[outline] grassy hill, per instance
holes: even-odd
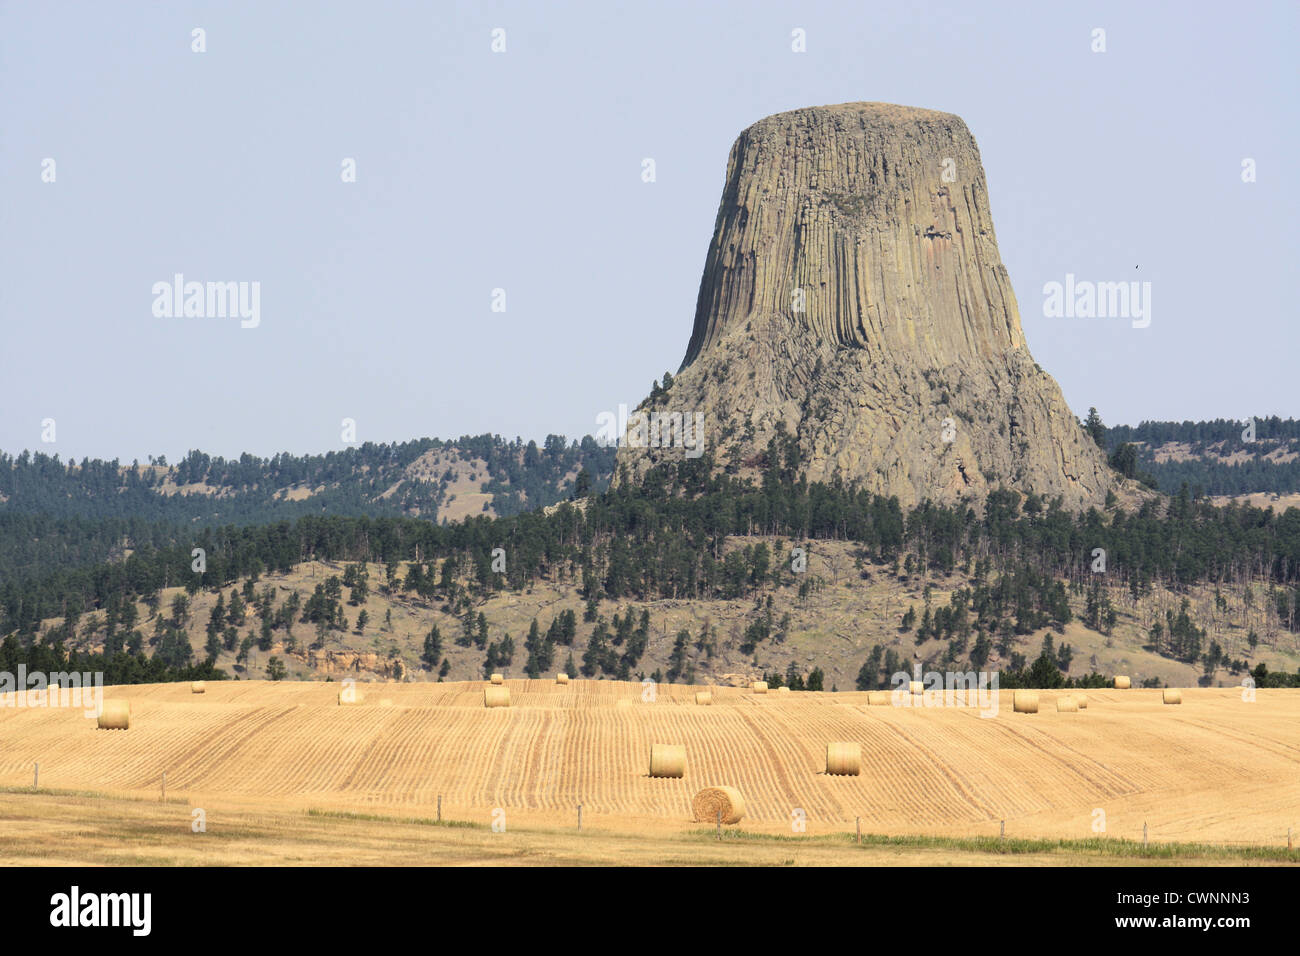
[[[808,567],[798,585],[763,586],[738,600],[598,601],[597,614],[607,624],[630,613],[635,623],[649,613],[647,649],[631,671],[632,677],[670,672],[677,635],[687,631],[679,678],[689,681],[745,684],[770,673],[824,671],[826,689],[853,690],[859,670],[875,645],[895,652],[905,669],[980,670],[971,663],[974,635],[957,651],[949,640],[931,639],[916,644],[916,629],[901,631],[902,616],[912,607],[919,620],[927,605],[937,610],[972,582],[966,573],[920,575],[866,559],[852,542],[807,541]],[[369,584],[364,602],[348,603],[349,588],[340,585],[341,630],[295,621],[288,635],[278,627],[268,649],[257,649],[258,621],[252,609],[237,634],[252,644],[245,659],[237,660],[238,650],[219,652],[216,665],[242,678],[265,678],[272,657],[284,664],[289,679],[341,678],[438,680],[440,665],[431,668],[421,662],[425,639],[433,627],[440,629],[446,681],[482,679],[488,646],[514,640],[513,662],[493,668],[522,677],[527,659],[525,640],[534,619],[543,634],[562,611],[574,612],[577,632],[571,646],[557,645],[548,674],[564,667],[570,653],[579,668],[599,621],[583,621],[586,606],[578,579],[556,576],[520,590],[504,590],[472,603],[471,615],[483,614],[488,626],[486,646],[456,644],[464,632],[464,611],[401,586],[411,563],[399,563],[398,588],[386,589],[384,565],[310,560],[287,573],[263,574],[252,587],[255,596],[269,589],[280,608],[294,593],[302,609],[331,577],[343,581],[350,565],[365,570]],[[991,647],[985,669],[1004,670],[1015,653],[1033,661],[1049,634],[1056,649],[1068,644],[1074,653],[1064,673],[1077,678],[1092,672],[1130,674],[1135,684],[1154,678],[1165,685],[1196,686],[1205,668],[1161,656],[1150,647],[1150,626],[1188,599],[1191,618],[1228,658],[1293,674],[1300,665],[1300,637],[1283,627],[1266,595],[1267,588],[1256,583],[1247,602],[1247,585],[1218,587],[1200,585],[1179,594],[1159,585],[1137,600],[1118,584],[1104,589],[1117,614],[1109,635],[1083,625],[1088,596],[1067,588],[1073,619],[1062,628],[1037,628]],[[190,597],[186,632],[196,661],[205,657],[205,630],[218,594],[204,590]],[[105,636],[103,614],[83,616],[69,649],[100,650]],[[164,589],[156,616],[143,602],[137,607],[146,635],[185,589]],[[776,551],[790,544],[774,537],[728,537],[724,554],[763,542]],[[746,630],[769,618],[770,635],[746,651]],[[1242,675],[1221,665],[1210,680],[1219,687],[1239,683]],[[247,584],[246,580],[221,590],[224,601]],[[46,632],[59,629],[62,619],[44,621]],[[369,622],[359,634],[356,625],[363,610]],[[1252,630],[1260,641],[1253,650],[1247,640]]]

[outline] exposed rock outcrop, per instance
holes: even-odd
[[[725,186],[699,292],[694,329],[681,370],[656,410],[704,414],[705,446],[721,464],[744,473],[755,469],[780,423],[798,440],[801,471],[812,481],[839,477],[913,505],[922,500],[979,500],[998,485],[1063,499],[1069,508],[1100,505],[1116,481],[1101,452],[1079,425],[1053,379],[1035,364],[1026,346],[1009,277],[999,257],[978,148],[962,120],[951,114],[884,104],[858,103],[798,110],[769,117],[744,130],[731,150]],[[658,460],[683,457],[683,449],[631,447],[625,441],[618,460],[633,478]]]
[[[371,674],[400,681],[405,677],[406,667],[401,658],[378,654],[374,652],[345,649],[313,650],[293,655],[305,662],[318,673],[325,675]]]

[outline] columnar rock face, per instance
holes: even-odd
[[[765,118],[742,133],[731,150],[725,187],[699,291],[694,329],[681,370],[656,411],[705,414],[705,446],[720,465],[743,474],[758,470],[779,422],[798,440],[801,468],[810,481],[840,478],[911,503],[980,499],[998,485],[1061,499],[1071,508],[1101,503],[1115,482],[1102,454],[1078,424],[1054,380],[1035,364],[1026,347],[1008,274],[999,257],[978,148],[962,120],[951,114],[884,104],[856,103],[798,110]],[[633,478],[659,459],[683,457],[681,448],[642,448],[634,434],[619,455]]]

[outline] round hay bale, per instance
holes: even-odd
[[[509,689],[503,686],[495,685],[490,685],[485,688],[485,708],[506,708],[510,707],[510,694]]]
[[[744,797],[738,789],[728,786],[706,788],[697,793],[691,803],[695,822],[712,823],[716,822],[718,813],[721,812],[723,823],[732,824],[739,822],[743,818],[745,811]]]
[[[1162,695],[1164,705],[1181,704],[1182,700],[1181,695],[1181,690],[1176,688],[1165,688]]]
[[[490,680],[493,685],[503,685],[504,679],[503,675],[499,673],[494,673],[490,675]]]
[[[684,776],[686,764],[686,747],[682,745],[674,745],[657,743],[652,745],[650,757],[650,767],[649,776],[659,778],[680,778]]]
[[[568,685],[570,682],[569,674],[562,672],[556,675],[556,684],[561,685]]]
[[[768,690],[768,684],[764,681],[753,681],[751,684],[751,689],[754,694],[766,694]]]
[[[1113,683],[1114,689],[1130,689],[1131,683],[1129,676],[1115,676]]]
[[[1024,690],[1015,690],[1013,697],[1013,711],[1016,713],[1037,714],[1039,707],[1039,696],[1037,692]]]
[[[1087,696],[1082,694],[1075,695],[1076,704],[1079,710],[1083,710],[1087,708],[1088,702]]]
[[[912,695],[921,695],[924,691],[924,683],[921,681],[909,681],[909,690]]]
[[[782,686],[778,689],[778,693],[791,693],[789,686]]]
[[[695,704],[704,706],[711,705],[713,701],[711,692],[695,692]]]
[[[1077,713],[1079,708],[1074,696],[1067,695],[1056,698],[1056,708],[1058,712],[1067,713]]]
[[[840,775],[859,776],[861,767],[861,747],[859,743],[845,742],[827,743],[826,770],[827,775]]]
[[[131,707],[129,701],[121,699],[103,701],[99,709],[97,724],[97,729],[118,730],[128,730],[130,725]]]
[[[892,702],[890,691],[876,690],[868,692],[868,706],[890,706]]]
[[[205,681],[199,680],[191,682],[191,690],[192,694],[201,694],[205,693],[206,689]]]

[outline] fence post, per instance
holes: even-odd
[[[861,843],[861,819],[859,815],[856,819],[856,843],[860,845]]]
[[[165,803],[166,797],[166,774],[165,772],[162,773],[161,790],[161,801]]]
[[[34,776],[33,789],[39,789],[39,762],[34,763]],[[1288,833],[1288,841],[1289,839],[1289,831]]]
[[[1000,830],[999,839],[1005,839],[1005,821],[1004,819],[1000,821]]]
[[[438,794],[437,799],[437,822],[442,823],[442,796]]]
[[[716,818],[717,834],[717,840],[721,841],[722,836],[721,831],[721,811],[718,809]]]
[[[1144,822],[1143,831],[1143,843],[1144,847],[1148,845],[1148,827],[1146,822]]]

